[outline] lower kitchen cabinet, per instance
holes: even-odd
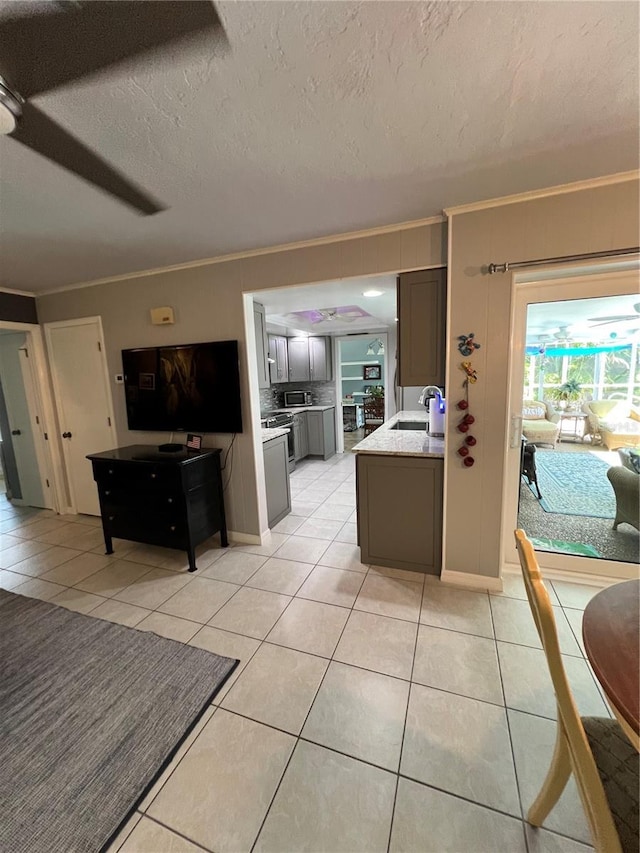
[[[270,529],[291,512],[291,498],[289,474],[288,449],[287,435],[283,435],[263,443],[263,450],[268,520],[268,525]]]
[[[437,458],[363,454],[357,454],[356,466],[358,539],[363,563],[439,575],[441,568],[443,490],[443,460]]]
[[[309,452],[308,433],[308,424],[306,411],[293,414],[294,455],[295,461],[299,461],[308,456]]]
[[[308,454],[314,456],[320,456],[324,459],[327,459],[335,454],[336,450],[335,427],[335,409],[331,408],[323,411],[307,411],[308,447]]]

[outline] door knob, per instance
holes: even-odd
[[[62,435],[63,438],[70,438],[72,437],[72,433],[70,432],[63,432]]]
[[[21,435],[21,430],[19,429],[14,429],[16,430],[12,430],[11,433],[13,435]]]

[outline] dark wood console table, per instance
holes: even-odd
[[[195,547],[219,531],[222,547],[228,545],[219,449],[170,453],[159,452],[155,446],[135,445],[89,455],[98,488],[106,552],[113,553],[112,537],[187,551],[190,571],[196,571]]]

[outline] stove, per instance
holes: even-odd
[[[291,413],[276,413],[266,412],[261,415],[261,419],[266,421],[265,426],[268,428],[288,428],[289,430],[287,437],[289,472],[295,468],[295,454],[293,424],[293,417]]]

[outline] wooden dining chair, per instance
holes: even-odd
[[[610,718],[580,717],[568,683],[561,657],[553,609],[539,569],[533,546],[523,530],[515,530],[515,538],[531,612],[544,650],[557,701],[557,731],[555,748],[550,767],[540,792],[527,814],[527,821],[535,826],[541,826],[563,792],[569,777],[573,773],[592,836],[595,849],[601,853],[638,853],[638,754],[627,738],[618,722]]]

